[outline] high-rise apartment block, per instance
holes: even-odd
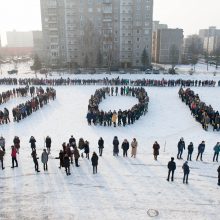
[[[46,62],[52,64],[64,64],[73,63],[80,66],[121,66],[125,67],[136,66],[141,66],[141,56],[145,47],[151,60],[152,23],[153,5],[153,0],[41,0],[42,30],[43,30],[44,52]]]

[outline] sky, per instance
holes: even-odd
[[[199,29],[206,28],[209,26],[216,26],[220,29],[220,17],[219,13],[220,5],[220,0],[158,0],[154,0],[154,20],[158,20],[162,23],[166,23],[169,27],[174,28],[180,28],[184,29],[184,36],[197,33]],[[31,30],[41,30],[40,2],[40,0],[0,0],[0,32],[2,36],[3,45],[5,42],[5,31],[16,30],[24,31]]]

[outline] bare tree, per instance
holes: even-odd
[[[169,53],[170,61],[172,65],[172,69],[176,68],[175,67],[179,62],[179,54],[180,52],[178,48],[174,43],[173,45],[171,45]]]

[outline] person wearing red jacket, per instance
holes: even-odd
[[[12,167],[10,168],[18,167],[17,156],[17,151],[15,147],[13,146],[11,146],[11,151],[12,163]],[[16,166],[14,166],[14,161],[16,164]]]

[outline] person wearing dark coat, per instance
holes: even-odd
[[[168,176],[167,181],[169,181],[170,177],[170,172],[171,174],[171,181],[175,180],[174,179],[174,172],[176,168],[176,163],[174,161],[174,157],[171,157],[171,161],[168,162]]]
[[[51,142],[52,142],[50,137],[48,135],[45,140],[47,151],[49,156],[50,153],[51,147]]]
[[[101,136],[100,139],[98,141],[99,155],[100,156],[102,156],[102,154],[104,146],[104,141]]]
[[[182,137],[178,143],[178,150],[177,159],[182,159],[182,155],[184,149],[185,151],[185,143]]]
[[[91,159],[93,168],[93,174],[97,173],[98,160],[98,156],[94,151]]]
[[[70,160],[68,155],[66,153],[63,159],[63,164],[65,168],[66,173],[67,177],[69,175],[71,175],[70,170]]]
[[[89,161],[89,152],[90,154],[89,142],[87,141],[85,141],[84,148],[84,152],[86,155],[86,157]]]
[[[123,149],[123,157],[127,157],[127,152],[129,148],[129,141],[128,143],[127,139],[125,139],[122,144],[121,148]]]
[[[60,157],[56,158],[60,160],[60,164],[59,168],[62,169],[60,168],[64,166],[63,160],[64,158],[64,152],[61,150],[60,149],[59,156]]]
[[[203,161],[202,158],[203,152],[204,154],[205,146],[205,141],[201,141],[203,142],[199,144],[198,149],[198,154],[196,160],[197,161],[200,155],[200,160]]]
[[[69,137],[69,142],[70,146],[75,147],[76,145],[76,141],[74,137],[73,136],[72,134],[70,138]]]
[[[115,136],[113,140],[113,156],[118,156],[119,150],[119,142],[117,136]]]
[[[80,155],[79,151],[77,147],[74,147],[73,153],[75,162],[75,166],[78,167],[79,167],[78,160],[80,156]]]
[[[192,155],[194,148],[193,144],[191,141],[190,144],[188,146],[188,150],[187,161],[190,161],[188,160],[192,161]]]
[[[218,174],[218,184],[220,187],[220,165],[217,170]]]
[[[35,170],[36,172],[40,172],[39,169],[38,164],[38,160],[36,150],[35,148],[32,152],[31,156],[32,156],[34,164],[35,164]]]
[[[183,183],[187,182],[185,183],[188,184],[188,176],[190,172],[189,166],[187,161],[183,164],[182,168],[184,173],[183,179]]]
[[[32,136],[31,135],[29,142],[31,145],[32,151],[36,150],[36,143],[35,145],[36,141],[35,138]]]
[[[3,162],[4,158],[5,152],[1,147],[0,149],[0,160],[2,168],[2,170],[5,169],[4,166]]]
[[[214,150],[213,163],[216,159],[216,162],[218,162],[218,158],[220,150],[220,144],[218,141],[217,143],[214,147],[213,150]]]
[[[153,146],[153,151],[154,159],[157,160],[157,155],[158,157],[159,153],[160,146],[157,142],[156,140]]]

